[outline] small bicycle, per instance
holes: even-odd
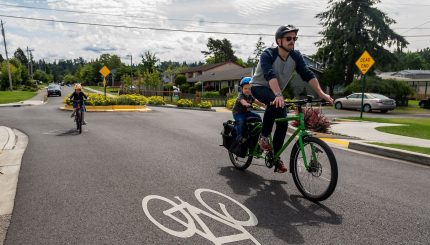
[[[307,99],[287,102],[285,106],[297,105],[298,111],[298,116],[288,116],[285,118],[279,118],[274,121],[279,122],[286,122],[296,120],[300,123],[294,132],[283,145],[279,152],[274,155],[273,151],[265,152],[261,151],[258,141],[262,128],[262,122],[251,118],[247,123],[248,129],[247,135],[248,141],[245,154],[235,153],[228,151],[229,157],[235,168],[242,170],[247,169],[251,164],[253,159],[264,159],[265,164],[268,168],[272,168],[276,162],[280,159],[281,155],[292,141],[297,138],[291,151],[289,172],[291,172],[295,185],[305,198],[312,201],[322,201],[328,198],[334,191],[337,184],[338,174],[337,161],[330,147],[323,141],[318,138],[314,137],[305,129],[304,115],[302,108],[303,105],[315,103],[323,104],[323,101],[312,101],[312,96]],[[228,140],[223,137],[223,146],[225,146]],[[272,139],[270,135],[269,142],[273,150]],[[234,121],[228,121],[227,123],[234,125]]]
[[[76,103],[76,108],[74,109],[75,113],[75,120],[77,129],[80,135],[82,132],[83,119],[84,109],[82,109],[82,105],[83,101],[79,100],[73,100],[74,103]]]

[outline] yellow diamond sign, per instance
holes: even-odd
[[[370,55],[367,51],[364,51],[362,55],[360,57],[355,63],[356,65],[359,69],[364,76],[371,67],[372,67],[375,62],[375,61]]]
[[[105,66],[103,66],[99,72],[101,73],[103,77],[105,77],[109,75],[110,74],[110,70]]]

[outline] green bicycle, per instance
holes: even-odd
[[[266,152],[261,151],[257,140],[262,130],[262,122],[251,120],[247,122],[248,130],[248,139],[253,139],[248,141],[246,148],[246,154],[239,154],[237,155],[229,150],[228,154],[231,161],[235,168],[242,170],[247,169],[251,164],[253,159],[264,159],[265,165],[269,168],[273,167],[275,162],[280,159],[281,155],[292,141],[297,138],[291,151],[290,160],[290,166],[289,170],[292,174],[295,185],[304,197],[312,201],[322,201],[328,198],[334,191],[337,184],[338,174],[337,162],[332,150],[326,143],[318,138],[314,137],[305,129],[304,114],[302,110],[302,106],[307,104],[318,103],[322,104],[322,101],[313,101],[310,97],[306,100],[302,100],[287,102],[285,106],[297,105],[298,111],[298,116],[288,116],[284,118],[275,119],[276,122],[286,122],[296,120],[300,123],[294,132],[283,145],[280,151],[275,154],[272,151]],[[269,141],[272,146],[272,138],[270,135]]]

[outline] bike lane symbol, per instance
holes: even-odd
[[[195,197],[209,212],[198,208],[184,201],[178,197],[174,197],[178,200],[178,203],[164,197],[156,195],[147,195],[142,201],[142,208],[149,220],[162,230],[171,235],[182,238],[187,238],[191,237],[195,234],[197,234],[216,244],[222,244],[245,240],[250,240],[256,244],[260,244],[243,226],[254,226],[258,224],[258,221],[255,215],[246,207],[232,198],[222,193],[208,189],[197,189],[195,192]],[[221,203],[218,204],[222,212],[221,213],[212,208],[202,199],[202,194],[202,193],[212,193],[228,199],[240,207],[244,211],[248,214],[248,219],[243,221],[234,219],[228,212],[225,205]],[[158,201],[163,201],[173,206],[162,213],[186,228],[184,231],[178,231],[170,229],[159,222],[150,214],[148,207],[148,202],[157,200]],[[234,229],[241,232],[240,234],[216,237],[210,230],[200,217],[202,215],[208,217]],[[185,217],[186,221],[181,219],[173,214],[178,212]],[[198,229],[195,222],[202,228]]]

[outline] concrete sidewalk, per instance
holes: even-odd
[[[348,136],[352,138],[339,139],[333,138],[328,138],[320,137],[326,142],[338,145],[342,147],[383,156],[417,163],[430,166],[430,155],[424,154],[398,149],[369,144],[371,142],[391,144],[398,144],[430,148],[430,140],[408,137],[386,133],[376,130],[377,127],[386,126],[396,126],[399,124],[393,124],[356,121],[340,121],[332,124],[331,129],[332,132],[341,136]]]
[[[3,244],[10,221],[13,209],[15,197],[22,157],[28,144],[28,137],[24,134],[17,130],[11,129],[0,125],[0,199],[0,244]]]

